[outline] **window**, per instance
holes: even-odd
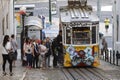
[[[93,44],[96,43],[96,26],[93,26],[92,29],[92,42]]]
[[[73,44],[79,44],[77,45],[82,44],[90,44],[90,27],[73,27],[72,31],[73,33],[72,38],[73,36],[72,42],[73,40]]]
[[[71,34],[70,30],[72,30],[68,27],[66,27],[66,44],[71,44]]]

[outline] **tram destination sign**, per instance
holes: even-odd
[[[74,27],[88,27],[92,24],[88,22],[73,22],[69,24],[71,25],[69,26]]]

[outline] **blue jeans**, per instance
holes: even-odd
[[[50,67],[50,56],[46,57],[46,63],[47,67]]]
[[[31,66],[32,68],[32,54],[27,54],[26,52],[27,62],[27,66]]]

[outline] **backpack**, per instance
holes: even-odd
[[[35,55],[39,55],[39,49],[37,44],[35,44],[34,47],[34,53]]]

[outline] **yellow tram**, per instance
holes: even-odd
[[[61,28],[63,35],[62,34],[62,39],[64,50],[63,48],[64,56],[64,67],[84,66],[91,66],[96,67],[100,64],[99,61],[99,18],[93,13],[92,8],[92,7],[87,5],[87,1],[81,0],[76,1],[78,0],[73,1],[71,0],[70,1],[68,0],[68,6],[61,6],[59,10],[60,12],[60,30]]]

